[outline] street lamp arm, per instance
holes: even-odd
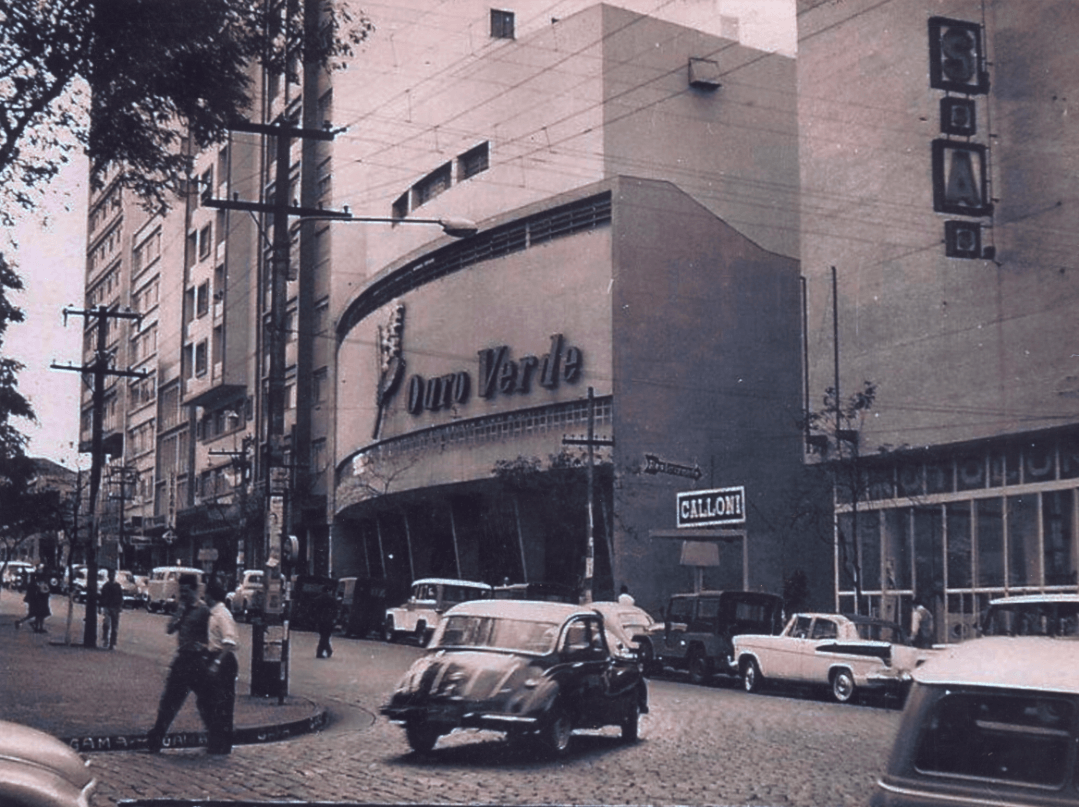
[[[354,216],[347,213],[343,215],[336,215],[323,217],[330,220],[353,223],[413,224],[440,226],[447,235],[457,238],[466,238],[475,235],[479,229],[476,223],[468,219],[460,217],[428,218],[414,218],[406,217],[400,218],[365,216]],[[303,217],[306,218],[324,218],[317,215]]]

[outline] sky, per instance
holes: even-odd
[[[87,161],[75,155],[59,178],[44,191],[37,211],[20,214],[18,227],[0,237],[0,249],[9,260],[13,259],[25,285],[24,293],[12,295],[14,301],[25,313],[25,322],[9,326],[0,351],[26,365],[18,378],[19,391],[30,400],[38,422],[16,421],[17,428],[29,437],[28,455],[47,458],[73,469],[90,466],[90,454],[78,455],[80,372],[51,369],[51,364],[80,365],[83,317],[71,316],[64,325],[63,308],[83,309],[87,196]],[[793,56],[797,46],[794,25],[795,0],[720,0],[713,11],[738,18],[742,43]]]
[[[15,426],[31,439],[27,451],[30,456],[47,458],[71,468],[89,467],[90,456],[77,454],[81,373],[50,369],[51,363],[81,365],[82,317],[69,317],[65,328],[63,308],[82,309],[85,257],[85,239],[87,196],[86,161],[76,156],[57,180],[44,190],[38,207],[33,213],[20,212],[17,226],[0,239],[0,250],[13,263],[25,286],[23,292],[12,293],[12,301],[24,311],[25,321],[9,325],[1,349],[4,355],[21,361],[26,367],[18,375],[18,390],[31,401],[38,423],[17,420]]]

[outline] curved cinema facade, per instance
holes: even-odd
[[[802,459],[794,420],[800,407],[797,262],[762,250],[669,183],[621,177],[592,185],[483,223],[477,235],[401,261],[381,271],[350,304],[337,326],[337,445],[332,547],[334,572],[385,578],[402,585],[424,576],[460,577],[493,583],[545,581],[580,586],[584,580],[591,511],[595,598],[609,597],[624,582],[645,603],[692,583],[675,523],[677,493],[731,484],[745,488],[747,518],[739,531],[694,531],[694,537],[719,545],[720,564],[707,568],[708,583],[779,589],[784,537],[766,525]],[[698,477],[650,473],[658,456],[702,470]],[[592,493],[589,497],[589,423],[592,429]]]

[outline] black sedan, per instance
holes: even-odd
[[[446,612],[423,657],[415,662],[400,682],[381,714],[404,727],[410,747],[421,754],[432,750],[439,737],[459,728],[479,728],[506,732],[512,738],[536,738],[547,752],[557,755],[566,752],[574,729],[619,725],[623,739],[630,742],[637,740],[639,715],[648,711],[647,687],[638,660],[611,651],[602,615],[586,606],[532,601],[479,600],[461,604]]]

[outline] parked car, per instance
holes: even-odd
[[[732,638],[742,633],[773,634],[782,630],[782,598],[773,594],[749,591],[703,591],[671,595],[663,622],[653,625],[640,643],[642,654],[653,657],[656,668],[667,666],[688,671],[690,680],[695,683],[702,683],[717,673],[732,674]]]
[[[937,656],[913,671],[914,684],[905,707],[887,765],[871,801],[874,807],[973,807],[983,805],[1044,807],[1079,804],[1079,763],[1075,751],[1079,737],[1079,642],[1033,637],[988,637],[941,648]]]
[[[147,587],[147,608],[152,612],[162,612],[167,613],[176,610],[179,604],[179,577],[184,574],[196,574],[199,580],[199,596],[203,594],[206,580],[206,576],[202,570],[194,567],[172,566],[163,566],[153,568]]]
[[[607,631],[627,650],[637,654],[647,674],[654,659],[651,654],[651,645],[648,641],[648,633],[656,623],[648,613],[638,606],[612,601],[591,602],[590,607],[600,613],[604,618]],[[643,648],[648,648],[647,654]]]
[[[505,732],[512,740],[535,736],[547,751],[558,756],[568,749],[574,729],[618,725],[625,741],[637,740],[639,715],[648,711],[647,687],[638,661],[612,652],[602,616],[586,606],[544,602],[475,600],[453,607],[444,614],[424,656],[416,660],[397,686],[382,714],[404,727],[409,745],[420,754],[432,750],[439,737],[461,728],[479,728]]]
[[[249,622],[253,614],[260,612],[264,588],[264,570],[244,570],[241,575],[240,582],[236,589],[226,595],[225,604],[234,617],[244,622]]]
[[[89,579],[87,566],[81,566],[75,572],[72,584],[72,593],[75,601],[81,603],[85,603],[88,596]],[[107,569],[99,567],[97,571],[97,579],[96,590],[100,593],[102,587],[107,580]]]
[[[365,637],[372,634],[381,635],[387,603],[399,600],[404,593],[399,584],[396,588],[391,581],[382,578],[346,577],[339,580],[336,594],[339,610],[338,625],[346,637]]]
[[[4,568],[2,586],[12,590],[25,590],[26,580],[35,568],[33,563],[21,561],[9,561]]]
[[[6,807],[86,807],[96,783],[87,763],[63,741],[43,732],[20,724],[0,720],[0,803]]]
[[[331,577],[304,574],[298,575],[293,579],[292,585],[289,620],[291,628],[305,630],[316,630],[318,615],[315,611],[314,602],[327,585],[331,591],[336,591],[337,583],[336,579]]]
[[[453,606],[466,601],[492,598],[494,589],[488,584],[464,580],[436,578],[425,578],[414,582],[408,599],[404,604],[385,610],[383,626],[383,638],[390,643],[406,636],[412,636],[422,645],[427,643],[439,623],[442,614]]]
[[[137,606],[145,608],[148,606],[149,594],[149,575],[135,574],[134,578],[137,588]]]
[[[115,579],[121,586],[123,594],[123,601],[124,607],[133,608],[143,605],[143,601],[141,600],[139,586],[134,574],[128,570],[118,570]]]
[[[801,613],[793,615],[780,635],[741,635],[734,638],[734,654],[736,667],[748,692],[758,691],[766,680],[829,687],[835,700],[842,703],[849,702],[860,688],[882,689],[904,695],[911,682],[911,672],[936,651],[916,648],[897,623],[867,617],[826,613]]]
[[[1050,594],[1022,595],[991,600],[981,626],[981,636],[1029,636],[1074,637],[1079,636],[1079,595],[1063,593]]]

